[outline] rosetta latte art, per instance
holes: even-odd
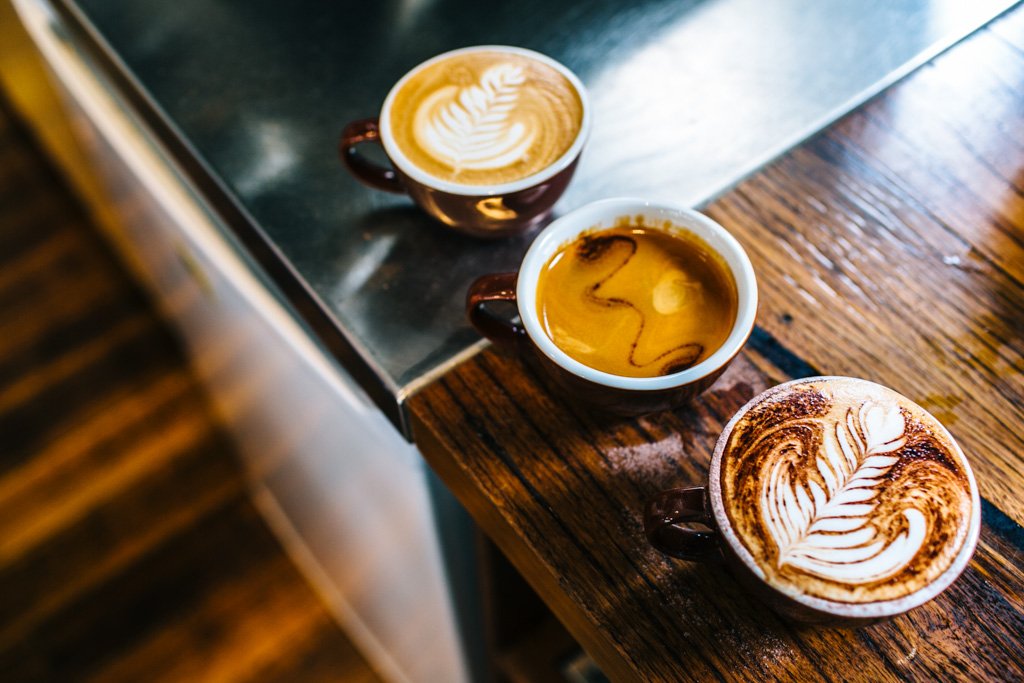
[[[435,60],[410,73],[394,93],[388,116],[394,144],[412,166],[433,179],[464,185],[498,185],[528,178],[558,163],[571,150],[583,123],[583,99],[571,81],[555,67],[521,53],[473,49]]]
[[[900,511],[907,523],[907,530],[890,542],[881,537],[871,519],[884,478],[899,458],[891,454],[905,444],[904,419],[898,405],[865,402],[855,416],[852,409],[847,412],[846,419],[824,427],[823,454],[816,458],[817,470],[825,486],[812,479],[805,486],[792,480],[787,460],[779,452],[762,488],[761,507],[769,531],[778,547],[778,566],[790,565],[829,580],[857,584],[889,578],[905,567],[923,545],[927,524],[922,513],[914,508]],[[791,443],[785,441],[776,451],[788,447]]]
[[[524,122],[513,120],[511,115],[519,99],[520,89],[526,80],[522,68],[509,64],[499,64],[484,72],[479,83],[462,89],[452,86],[441,89],[423,101],[416,114],[416,128],[420,133],[421,144],[424,150],[453,168],[456,173],[466,170],[486,170],[507,167],[522,159],[533,143],[537,131],[529,130]]]
[[[847,603],[866,603],[900,598],[931,584],[950,567],[967,536],[972,517],[972,495],[965,457],[934,417],[901,395],[882,386],[850,378],[816,378],[790,385],[748,408],[734,423],[726,439],[721,469],[722,494],[733,530],[766,581],[784,592]]]

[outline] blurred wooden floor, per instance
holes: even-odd
[[[217,427],[170,331],[114,258],[62,182],[0,99],[0,681],[369,681],[377,679],[288,560],[248,500],[231,445]]]

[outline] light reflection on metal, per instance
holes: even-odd
[[[396,239],[395,235],[385,235],[378,239],[372,240],[366,249],[360,252],[357,258],[348,262],[345,272],[333,287],[331,300],[342,300],[358,292],[386,261]]]
[[[292,131],[277,121],[260,120],[251,125],[250,143],[256,148],[250,151],[255,161],[242,168],[235,185],[245,196],[255,196],[261,194],[263,190],[280,180],[295,167],[299,159],[295,149],[297,145],[290,139],[293,135]]]

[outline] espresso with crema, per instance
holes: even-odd
[[[494,185],[512,182],[536,174],[559,160],[573,145],[582,126],[583,101],[573,84],[559,71],[548,64],[518,53],[485,50],[454,54],[425,66],[409,75],[394,96],[388,121],[395,144],[410,163],[432,177],[451,183],[471,185]]]
[[[590,368],[625,377],[655,377],[683,371],[710,356],[729,336],[737,315],[737,289],[730,271],[720,256],[695,235],[669,225],[651,226],[632,218],[622,218],[614,228],[586,233],[559,249],[542,269],[537,286],[537,313],[546,334],[566,354]]]
[[[720,472],[722,497],[731,527],[768,584],[789,595],[824,599],[839,603],[862,604],[902,598],[928,586],[950,568],[964,544],[972,522],[972,489],[966,461],[958,446],[933,416],[897,392],[869,382],[848,378],[816,378],[770,394],[736,418],[725,442]]]

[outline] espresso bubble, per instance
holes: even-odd
[[[905,597],[933,583],[956,559],[971,526],[972,490],[963,455],[934,417],[898,393],[875,384],[850,378],[817,378],[772,392],[737,418],[725,441],[721,469],[722,498],[732,528],[769,583],[787,594],[809,596],[844,603],[868,603]]]
[[[620,376],[651,377],[681,372],[705,359],[726,341],[737,315],[737,289],[726,264],[699,239],[688,233],[649,227],[633,221],[606,230],[585,234],[554,253],[540,274],[537,293],[537,314],[549,338],[571,357],[592,368]]]
[[[391,106],[389,122],[394,142],[409,161],[424,172],[443,181],[471,185],[490,185],[511,182],[538,173],[560,159],[572,146],[582,125],[583,105],[580,95],[564,75],[550,65],[521,54],[496,51],[474,51],[452,55],[413,72],[395,95]]]

